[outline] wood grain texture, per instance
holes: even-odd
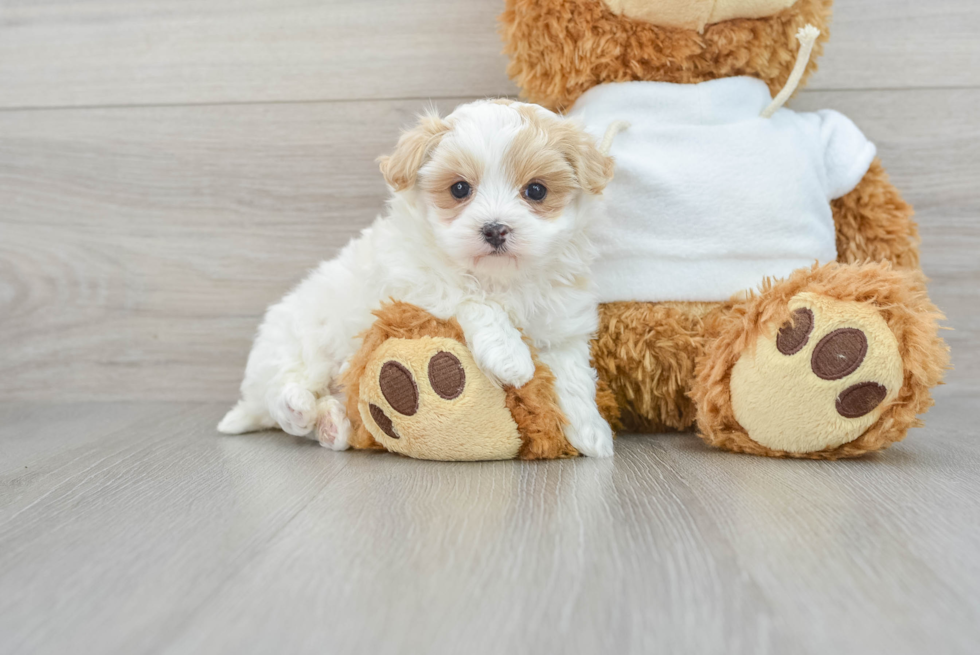
[[[93,2],[9,0],[0,9],[0,107],[28,107],[337,100],[507,94],[516,91],[505,75],[506,61],[496,29],[496,16],[502,8],[502,0],[415,0],[296,0],[286,3],[275,0],[156,0],[151,3],[135,3],[128,0],[97,0]]]
[[[0,231],[0,343],[0,398],[29,399],[52,393],[62,400],[229,400],[234,398],[252,336],[265,307],[278,298],[320,259],[328,257],[382,211],[386,190],[373,158],[391,148],[401,127],[426,105],[421,100],[275,105],[166,107],[0,112]],[[980,169],[980,127],[973,108],[980,102],[980,90],[916,91],[806,92],[794,103],[801,109],[832,107],[847,113],[874,139],[895,182],[917,207],[924,240],[925,266],[936,302],[949,313],[956,370],[949,379],[959,384],[978,384],[963,372],[980,366],[976,343],[980,334],[980,225],[975,181]],[[444,112],[462,99],[439,101]]]
[[[207,388],[232,398],[257,321],[265,306],[280,297],[306,270],[333,253],[382,211],[386,192],[374,158],[392,147],[402,126],[409,124],[424,104],[388,102],[219,107],[118,109],[0,113],[0,197],[5,200],[0,222],[0,339],[11,347],[0,350],[6,390],[23,399],[49,390],[68,400],[72,386],[89,398],[195,399],[196,390]],[[119,394],[125,386],[134,384],[145,391]]]
[[[415,0],[298,0],[286,3],[269,0],[158,0],[149,4],[125,0],[45,0],[6,0],[0,9],[0,107],[30,107],[372,99],[511,94],[516,90],[507,79],[495,22],[503,0]],[[864,0],[836,3],[832,43],[811,89],[977,86],[980,81],[980,57],[975,35],[980,19],[980,5],[956,0],[908,1]]]
[[[834,16],[831,28],[831,39],[820,62],[820,70],[808,86],[812,89],[877,89],[900,88],[975,87],[980,83],[980,50],[974,37],[980,24],[980,5],[962,0],[932,0],[925,2],[910,0],[837,0],[834,4]]]
[[[929,427],[882,454],[853,462],[774,461],[711,450],[689,435],[620,438],[616,459],[458,464],[422,462],[380,453],[334,453],[281,433],[223,438],[212,431],[225,406],[193,404],[0,405],[0,444],[40,439],[44,447],[4,454],[0,490],[0,653],[406,653],[765,653],[973,653],[980,634],[980,571],[975,562],[980,539],[980,450],[975,427],[976,394],[945,396]]]

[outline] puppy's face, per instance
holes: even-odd
[[[440,248],[460,266],[476,274],[504,274],[525,268],[546,265],[555,253],[586,226],[577,211],[583,194],[599,194],[612,176],[613,160],[599,152],[592,138],[575,124],[537,106],[507,101],[483,101],[462,106],[445,119],[425,115],[418,126],[403,135],[394,154],[380,161],[387,181],[396,191],[413,190],[419,198]]]

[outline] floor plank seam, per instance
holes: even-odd
[[[233,100],[225,101],[109,104],[0,106],[0,113],[63,111],[105,110],[126,109],[154,109],[208,107],[303,105],[324,105],[370,103],[406,103],[448,100],[465,102],[486,98],[517,98],[517,93],[499,94],[490,93],[484,94],[393,97],[321,98],[242,101]],[[971,91],[980,89],[980,85],[942,85],[940,86],[878,87],[859,87],[839,88],[814,86],[801,90],[798,95],[806,95],[816,93],[857,93],[878,92],[885,93]]]

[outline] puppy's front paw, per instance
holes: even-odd
[[[611,457],[614,451],[612,430],[607,422],[601,416],[597,416],[587,421],[570,424],[565,427],[565,435],[568,440],[581,454],[591,457]]]
[[[296,384],[290,384],[285,387],[274,408],[273,414],[283,431],[295,436],[307,436],[313,429],[317,420],[316,398],[310,391]]]
[[[535,365],[527,344],[520,340],[501,340],[490,347],[481,349],[477,348],[473,353],[478,365],[485,375],[501,385],[517,387],[521,387],[533,378],[535,371]]]

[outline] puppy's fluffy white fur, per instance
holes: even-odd
[[[381,168],[392,191],[387,214],[379,218],[333,260],[322,263],[296,288],[267,311],[248,360],[239,402],[217,426],[223,433],[239,433],[278,426],[291,435],[316,437],[321,444],[339,450],[347,448],[350,426],[336,381],[346,361],[361,347],[358,335],[372,324],[372,311],[390,297],[414,304],[441,318],[457,317],[477,364],[486,375],[504,385],[521,386],[533,377],[534,364],[519,327],[540,351],[540,358],[554,371],[560,405],[569,420],[565,433],[571,444],[586,456],[610,456],[614,450],[611,431],[595,404],[596,374],[590,364],[590,339],[597,328],[597,301],[589,269],[595,253],[587,235],[600,219],[599,195],[612,174],[612,163],[580,127],[538,106],[490,99],[461,106],[443,120],[434,115],[423,116],[418,126],[403,134],[393,155],[381,159]]]

